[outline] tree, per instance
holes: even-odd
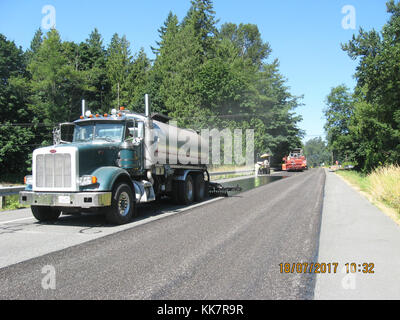
[[[112,104],[113,107],[118,108],[121,106],[127,106],[130,104],[129,89],[129,74],[133,56],[132,58],[130,47],[130,43],[124,34],[121,38],[116,32],[112,38],[109,46],[107,50],[107,54],[106,67],[108,80],[111,84]]]
[[[211,56],[215,50],[217,29],[216,25],[218,21],[215,18],[215,12],[213,8],[213,4],[211,0],[191,0],[191,6],[182,24],[184,28],[188,26],[193,27],[194,34],[201,48],[199,53],[201,58],[204,59]]]
[[[3,180],[8,179],[12,180],[17,179],[21,179],[24,173],[20,168],[25,168],[30,152],[30,145],[34,143],[34,135],[30,125],[32,118],[26,107],[30,97],[30,89],[25,68],[25,59],[24,54],[21,48],[17,48],[14,42],[7,40],[5,36],[0,33],[0,117],[1,121],[0,126],[0,174]]]
[[[104,47],[102,37],[97,28],[95,28],[86,40],[79,45],[80,67],[82,70],[87,72],[88,84],[95,89],[92,91],[87,91],[83,97],[87,101],[89,110],[96,110],[102,113],[108,112],[109,107],[112,103],[112,98],[110,93],[111,89],[111,85],[107,76],[106,63],[106,51]]]
[[[144,111],[144,95],[147,93],[149,85],[149,75],[151,67],[151,63],[146,54],[143,48],[141,48],[130,67],[129,76],[129,92],[131,99],[129,106],[133,110],[140,113]]]
[[[323,111],[326,119],[326,123],[324,127],[326,132],[330,151],[332,152],[335,159],[339,161],[354,160],[354,138],[350,131],[351,129],[352,119],[354,112],[354,104],[355,102],[353,96],[348,87],[341,85],[331,89],[331,93],[327,96],[326,101],[327,108]]]
[[[38,51],[43,41],[43,33],[41,29],[39,28],[35,33],[30,45],[30,47],[25,53],[26,60],[25,63],[28,64],[30,63],[33,57]]]
[[[271,52],[271,49],[269,44],[262,41],[261,35],[257,26],[253,24],[242,24],[238,25],[230,23],[223,24],[219,33],[219,37],[223,39],[229,39],[235,46],[238,50],[238,53],[242,58],[250,60],[252,64],[258,68],[262,67],[264,60],[268,58]]]
[[[158,30],[160,39],[160,41],[156,42],[158,47],[152,47],[153,52],[157,55],[149,74],[149,87],[148,92],[152,98],[152,104],[153,110],[163,113],[168,113],[165,106],[165,103],[167,99],[166,87],[171,76],[173,75],[175,66],[175,57],[179,54],[175,45],[174,45],[176,36],[179,31],[179,22],[177,16],[170,12],[169,12],[168,16],[162,27]]]
[[[78,46],[73,43],[62,43],[58,32],[53,28],[45,37],[37,53],[28,66],[28,70],[31,74],[32,79],[31,86],[34,93],[32,97],[32,101],[30,108],[35,114],[39,121],[51,126],[61,122],[75,120],[80,114],[80,101],[85,92],[93,90],[90,86],[88,81],[87,74],[79,69],[79,65]]]
[[[307,163],[309,167],[317,167],[323,164],[323,163],[326,164],[330,163],[331,157],[331,155],[328,149],[326,142],[320,137],[316,137],[316,138],[311,139],[306,142],[304,148],[304,153],[307,158]]]
[[[400,68],[398,62],[400,58],[400,3],[393,0],[387,2],[387,11],[391,16],[380,33],[374,30],[367,32],[361,28],[357,36],[353,36],[352,40],[341,46],[353,60],[360,59],[356,71],[357,85],[355,89],[356,102],[352,119],[352,136],[357,143],[356,150],[356,157],[360,168],[364,170],[370,170],[377,166],[384,164],[399,163],[400,153],[400,112],[399,108],[400,94]]]
[[[62,40],[57,30],[53,29],[44,35],[40,29],[36,31],[29,49],[24,52],[3,36],[0,40],[0,114],[5,121],[0,129],[0,164],[7,163],[7,172],[18,172],[35,146],[52,143],[51,128],[60,122],[75,120],[80,114],[81,99],[85,99],[91,112],[107,112],[112,108],[123,106],[137,112],[143,112],[144,93],[150,93],[153,111],[163,113],[178,121],[179,126],[197,129],[207,128],[255,130],[255,153],[272,152],[278,162],[290,149],[301,146],[302,130],[297,126],[302,117],[295,114],[295,108],[301,104],[301,97],[292,96],[286,78],[279,72],[279,60],[270,61],[271,48],[268,42],[264,42],[257,26],[253,24],[239,24],[227,23],[218,28],[212,0],[191,0],[191,6],[181,23],[172,11],[159,29],[159,38],[152,50],[156,56],[154,61],[150,61],[142,47],[138,52],[132,52],[127,37],[114,34],[106,49],[98,29],[94,29],[86,40],[80,43]],[[23,127],[20,123],[29,124]]]

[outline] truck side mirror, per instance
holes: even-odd
[[[53,141],[55,145],[62,144],[71,143],[73,140],[75,124],[73,123],[61,123],[63,124],[59,124],[59,126],[53,129]]]

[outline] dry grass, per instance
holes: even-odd
[[[392,166],[382,167],[377,169],[368,175],[364,175],[355,171],[350,171],[340,170],[335,172],[346,181],[362,193],[366,198],[380,209],[387,215],[393,219],[400,226],[400,166],[390,165]]]
[[[377,169],[371,173],[368,177],[370,186],[369,191],[376,200],[381,201],[393,208],[400,214],[400,166],[392,165],[391,166],[383,167]]]

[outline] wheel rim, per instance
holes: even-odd
[[[129,196],[127,192],[123,192],[119,195],[118,202],[118,211],[121,216],[125,216],[129,213],[130,207],[130,200]]]

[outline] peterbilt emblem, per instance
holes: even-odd
[[[51,152],[50,153],[54,154],[54,153],[58,152],[54,149],[53,149],[49,151]]]

